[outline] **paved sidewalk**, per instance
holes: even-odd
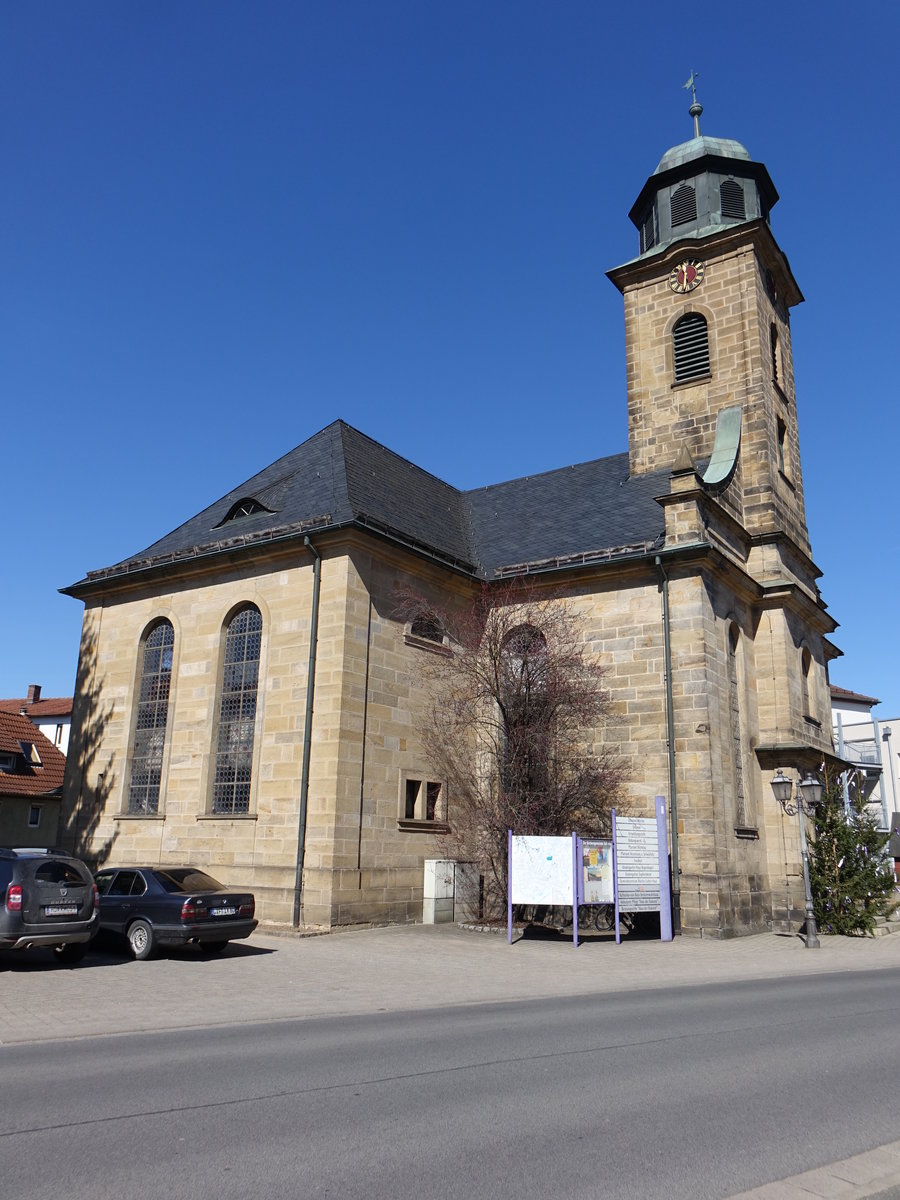
[[[0,965],[0,1044],[52,1039],[248,1022],[403,1010],[788,976],[900,967],[900,936],[875,939],[823,938],[820,950],[807,950],[799,938],[770,934],[719,942],[680,937],[673,942],[590,940],[575,949],[569,941],[524,938],[509,946],[504,935],[472,932],[449,925],[388,927],[304,938],[257,933],[246,942],[233,943],[219,958],[204,959],[190,948],[142,963],[95,952],[74,968],[57,967],[48,952],[6,957]]]
[[[900,967],[900,935],[876,939],[823,938],[820,950],[808,951],[796,936],[762,935],[722,942],[680,938],[669,944],[652,941],[589,940],[576,950],[570,941],[524,938],[509,946],[504,935],[469,932],[453,926],[405,926],[347,932],[318,937],[277,936],[258,932],[246,942],[234,943],[219,958],[205,959],[189,949],[141,963],[94,952],[78,967],[60,968],[48,952],[0,959],[0,1062],[3,1044],[237,1023],[430,1008],[642,989]],[[900,1200],[900,1142],[749,1192],[733,1200],[863,1200]]]
[[[893,1142],[869,1152],[841,1160],[822,1168],[810,1171],[733,1196],[729,1200],[853,1200],[900,1200],[900,1142]]]

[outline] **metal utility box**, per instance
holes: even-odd
[[[444,859],[424,860],[423,923],[428,924],[477,919],[480,907],[480,876],[475,864]]]

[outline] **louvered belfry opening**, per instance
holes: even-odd
[[[720,202],[722,217],[742,220],[746,218],[746,209],[744,192],[742,187],[736,180],[724,180],[720,186]]]
[[[645,252],[657,243],[656,233],[655,210],[652,206],[641,225],[641,253]]]
[[[679,383],[708,376],[710,372],[709,348],[707,323],[704,317],[697,313],[689,313],[682,317],[673,328],[673,338],[675,382]]]
[[[671,210],[671,223],[673,227],[695,220],[697,215],[695,188],[687,184],[683,184],[672,193],[670,202]]]

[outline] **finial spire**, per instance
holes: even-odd
[[[685,90],[690,89],[692,96],[692,103],[689,110],[689,114],[693,117],[694,123],[694,137],[698,139],[701,135],[699,118],[703,111],[702,105],[698,102],[697,98],[695,82],[700,73],[692,69],[689,78],[683,86]]]

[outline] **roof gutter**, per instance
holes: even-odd
[[[311,734],[312,728],[317,650],[318,623],[320,600],[321,558],[308,535],[304,539],[304,545],[313,555],[313,587],[305,714],[298,826],[298,839],[292,917],[292,924],[295,929],[300,927],[301,911],[301,902],[307,821]]]

